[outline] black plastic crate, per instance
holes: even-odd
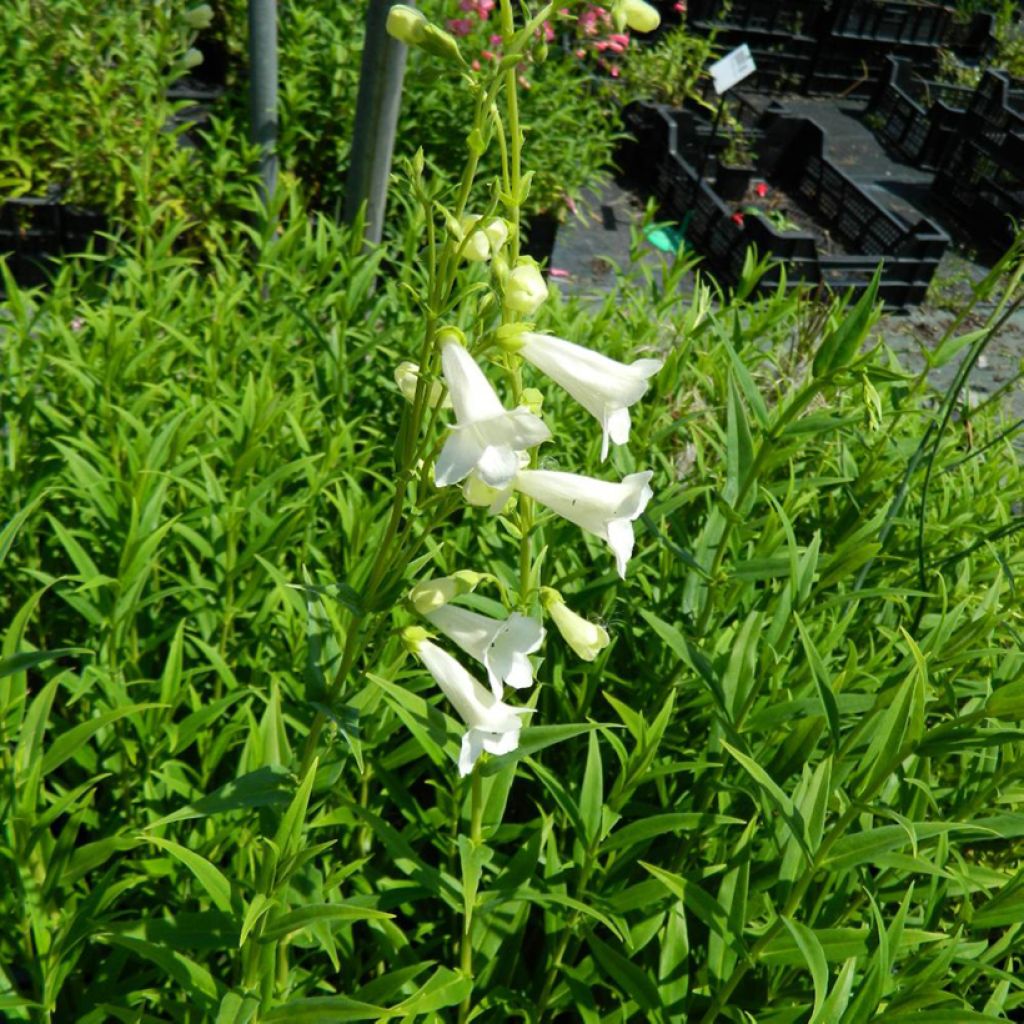
[[[94,249],[103,246],[102,234],[107,228],[106,218],[97,212],[64,204],[52,196],[44,197],[18,197],[0,202],[0,252],[16,281],[21,285],[30,286],[43,283],[48,279],[48,264],[54,258],[64,254],[84,251],[92,244]]]
[[[933,169],[941,163],[961,127],[964,114],[972,98],[973,90],[968,87],[925,80],[915,73],[913,62],[908,59],[889,56],[886,62],[885,74],[873,94],[868,109],[869,121],[883,142],[909,163]]]
[[[892,43],[931,46],[944,46],[951,35],[955,21],[953,9],[931,3],[909,3],[896,0],[876,0],[866,3],[861,0],[836,0],[830,34],[834,37],[854,39],[879,43]]]
[[[972,95],[964,125],[966,133],[975,138],[984,138],[991,146],[1001,147],[1010,133],[1024,134],[1024,92],[1012,89],[1010,80],[1005,73],[997,71],[986,71]]]
[[[816,40],[821,17],[827,12],[828,4],[818,0],[793,0],[787,4],[772,0],[689,0],[687,7],[687,23],[699,30],[735,31],[743,33],[752,47],[759,36],[778,36],[793,40]]]
[[[975,135],[960,134],[934,178],[931,194],[953,214],[984,248],[992,250],[1003,250],[1009,247],[1015,235],[1014,223],[1024,224],[1024,134],[1005,133],[1000,143],[994,144],[984,132]]]
[[[836,291],[862,291],[869,285],[877,265],[882,264],[880,295],[887,306],[898,308],[922,302],[949,238],[926,217],[911,225],[887,210],[824,156],[824,131],[812,121],[802,118],[775,117],[766,131],[760,163],[760,173],[784,191],[849,251],[823,252],[816,236],[808,231],[778,231],[765,218],[751,214],[737,219],[734,207],[721,199],[714,187],[714,168],[703,178],[695,164],[669,146],[649,155],[654,168],[652,187],[668,213],[685,224],[687,240],[706,257],[709,267],[726,283],[735,283],[741,274],[748,246],[755,245],[762,255],[771,255],[784,264],[787,282],[822,284]],[[762,287],[771,288],[780,281],[781,271],[777,265],[763,278]],[[660,135],[664,140],[671,132],[671,115],[662,109]]]

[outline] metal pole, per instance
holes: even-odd
[[[722,114],[724,110],[726,99],[726,95],[724,92],[721,96],[707,144],[704,150],[698,172],[697,187],[698,190],[703,179],[713,143],[715,139]]]
[[[364,234],[368,243],[379,243],[382,236],[388,184],[401,98],[407,48],[386,33],[386,23],[389,10],[399,0],[368,0],[365,39],[362,58],[349,171],[345,193],[344,222],[354,223],[364,203],[366,208]]]
[[[248,0],[249,33],[251,138],[260,146],[261,152],[259,165],[264,204],[269,205],[276,188],[278,165],[276,149],[278,129],[278,105],[277,98],[278,72],[276,0]]]

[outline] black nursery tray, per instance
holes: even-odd
[[[919,71],[936,67],[940,48],[977,60],[994,47],[994,20],[991,14],[977,14],[967,21],[958,19],[952,6],[912,0],[798,0],[784,5],[775,0],[689,0],[687,17],[689,25],[698,32],[715,33],[718,44],[725,50],[744,42],[750,46],[758,68],[753,83],[761,89],[822,94],[867,94],[883,75],[885,58],[893,52],[913,59]]]
[[[653,108],[640,131],[631,169],[640,171],[669,214],[684,224],[686,241],[705,256],[709,267],[723,283],[732,284],[740,280],[749,246],[754,245],[761,256],[772,255],[784,266],[787,285],[822,285],[836,292],[865,290],[878,266],[883,266],[879,293],[887,307],[900,308],[921,303],[950,239],[926,217],[911,224],[889,211],[825,157],[825,133],[813,120],[770,114],[760,149],[758,172],[769,184],[774,194],[788,198],[790,219],[802,226],[797,230],[781,230],[761,215],[740,212],[743,208],[725,201],[716,189],[717,164],[710,160],[705,178],[675,143],[676,121],[666,108]],[[775,264],[761,281],[761,289],[772,290],[782,279],[782,266]]]
[[[889,56],[884,74],[868,106],[869,121],[882,141],[907,162],[924,168],[935,168],[940,164],[953,143],[975,90],[968,87],[925,80],[918,76],[911,59]]]
[[[81,252],[102,239],[98,234],[108,228],[105,217],[97,212],[62,203],[51,196],[11,198],[0,202],[0,257],[4,258],[16,282],[25,287],[43,283],[48,279],[47,263],[51,259],[65,253]]]

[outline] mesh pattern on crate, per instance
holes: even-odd
[[[791,0],[787,3],[780,3],[775,0],[733,0],[728,4],[721,0],[688,0],[687,15],[690,23],[710,27],[740,29],[752,32],[789,36],[806,34],[811,30],[821,11],[821,0]]]
[[[836,169],[816,155],[807,159],[804,170],[797,183],[797,190],[811,208],[822,216],[846,244],[858,251],[870,255],[877,255],[895,251],[905,239],[906,232],[899,223],[889,217],[859,188]]]
[[[843,37],[872,41],[935,45],[943,43],[948,35],[952,24],[952,11],[939,7],[919,7],[897,2],[878,2],[870,4],[850,3],[837,12],[832,34]]]
[[[994,145],[1001,145],[1011,132],[1024,133],[1024,94],[1009,89],[1009,83],[1004,76],[991,72],[986,72],[977,86],[968,109],[967,127],[972,134],[985,138]]]

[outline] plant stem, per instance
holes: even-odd
[[[483,844],[482,833],[483,798],[482,793],[482,778],[479,771],[474,770],[471,775],[471,795],[470,840],[475,849]],[[461,971],[466,977],[473,978],[472,952],[472,937],[473,905],[468,902],[464,910],[464,919],[461,939],[460,962]],[[465,1024],[471,1008],[472,988],[459,1007],[458,1024]],[[475,891],[472,898],[475,903]]]

